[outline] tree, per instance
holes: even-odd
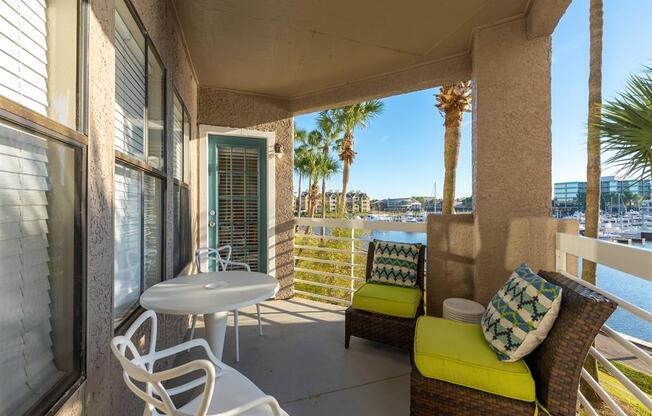
[[[323,136],[322,150],[324,155],[328,156],[331,148],[334,147],[339,139],[342,132],[341,127],[337,122],[335,118],[336,112],[335,110],[328,110],[320,113],[317,122]],[[336,172],[334,172],[329,175],[322,176],[322,218],[325,218],[326,210],[326,182],[327,178]],[[325,227],[322,227],[322,236],[325,232]]]
[[[307,164],[306,153],[308,148],[307,139],[307,133],[305,129],[296,129],[294,139],[295,144],[294,159],[294,170],[299,174],[298,191],[298,205],[297,212],[299,218],[301,215],[301,210],[302,206],[301,201],[301,186],[302,178],[306,171]]]
[[[652,68],[648,68],[642,74],[632,76],[629,80],[625,91],[603,105],[600,119],[595,123],[595,127],[598,131],[604,152],[609,152],[613,155],[606,161],[607,164],[619,167],[624,176],[636,177],[642,180],[652,179]]]
[[[319,179],[315,175],[319,161],[319,156],[321,153],[321,146],[324,139],[320,130],[313,130],[308,133],[306,143],[306,153],[307,169],[309,181],[308,192],[308,212],[314,212],[314,206],[316,202],[316,196],[318,192],[318,185],[315,181]]]
[[[598,236],[600,201],[601,173],[601,156],[599,132],[595,125],[600,119],[602,68],[603,15],[603,0],[590,0],[589,20],[590,37],[588,99],[587,166],[587,182],[585,224],[585,236],[594,238]],[[583,258],[582,271],[582,278],[592,284],[596,284],[596,264]],[[586,360],[585,365],[586,369],[597,382],[598,379],[597,361],[590,355]],[[601,400],[590,386],[582,383],[582,391],[589,401],[597,403]]]
[[[599,217],[601,176],[601,159],[599,130],[595,127],[600,118],[602,63],[603,7],[602,0],[590,0],[590,55],[589,74],[588,129],[587,152],[587,182],[585,224],[585,236],[597,238]],[[596,264],[583,259],[583,279],[595,285],[596,280],[595,276]]]
[[[350,171],[350,167],[356,155],[354,149],[354,137],[353,133],[355,129],[366,127],[371,119],[382,112],[383,108],[383,102],[376,100],[372,100],[352,105],[343,107],[334,111],[333,118],[344,134],[338,145],[339,156],[343,166],[342,175],[342,192],[339,199],[338,210],[342,213],[346,213],[346,197],[349,180]]]
[[[444,116],[445,135],[444,140],[444,158],[445,172],[442,213],[445,214],[452,214],[455,201],[455,192],[456,172],[459,153],[461,133],[461,128],[463,113],[470,110],[471,98],[471,85],[470,80],[442,86],[437,96],[437,102],[436,106]]]
[[[332,156],[322,153],[317,153],[315,157],[315,162],[313,174],[313,189],[311,193],[312,202],[310,216],[314,217],[316,206],[317,196],[319,191],[318,186],[318,179],[322,179],[324,181],[339,171],[339,162]],[[322,213],[325,213],[325,204],[322,204]],[[323,229],[326,227],[320,227]]]

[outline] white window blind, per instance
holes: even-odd
[[[139,158],[144,159],[145,140],[144,135],[144,117],[146,101],[146,75],[144,41],[142,34],[131,31],[117,10],[115,16],[115,136],[115,148],[121,151]]]
[[[173,162],[173,178],[181,181],[183,173],[183,164],[184,158],[183,153],[183,143],[184,139],[183,134],[183,108],[180,101],[175,94],[173,109],[173,156],[172,154]]]
[[[160,282],[162,275],[162,232],[163,228],[162,195],[162,181],[146,174],[143,181],[143,217],[144,225],[143,229],[144,239],[144,279],[145,287],[144,289]]]
[[[236,261],[247,263],[253,271],[261,270],[259,262],[260,239],[259,232],[260,223],[259,218],[260,191],[259,184],[259,166],[260,160],[258,150],[254,148],[225,145],[217,145],[217,183],[218,199],[217,203],[218,225],[218,246],[228,245],[232,247],[232,258]]]
[[[46,0],[0,0],[0,94],[21,104],[43,115],[47,115],[48,102],[47,89],[47,41],[46,18]]]
[[[58,381],[61,374],[55,366],[52,348],[50,313],[50,294],[48,240],[48,199],[47,194],[49,190],[47,144],[43,139],[20,132],[6,126],[0,126],[0,376],[0,415],[20,415]]]
[[[132,309],[137,304],[140,293],[142,227],[141,212],[141,172],[121,165],[115,165],[115,193],[114,210],[115,232],[114,255],[114,317],[116,321],[121,321]]]

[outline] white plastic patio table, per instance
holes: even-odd
[[[153,310],[159,313],[177,315],[204,314],[205,337],[215,355],[221,360],[222,356],[226,329],[228,312],[261,302],[274,296],[279,288],[278,281],[273,277],[264,273],[241,271],[224,271],[182,276],[159,283],[146,290],[140,297],[140,303],[143,308]]]

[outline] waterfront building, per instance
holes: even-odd
[[[347,193],[346,201],[348,212],[355,213],[365,213],[371,211],[371,200],[366,193],[359,191],[352,191]],[[326,211],[327,213],[336,211],[341,192],[333,191],[326,191]],[[302,212],[308,212],[309,204],[308,192],[304,191],[301,195],[301,199],[300,203]],[[322,195],[320,192],[317,197],[315,213],[321,214],[322,210]],[[298,196],[295,194],[295,206],[299,206]]]
[[[638,207],[640,201],[651,198],[651,180],[644,180],[640,181],[631,179],[625,180],[618,179],[613,176],[606,176],[601,178],[601,210],[609,212],[614,212],[631,207]],[[563,182],[554,184],[554,190],[553,209],[556,216],[562,216],[571,215],[575,212],[580,211],[584,211],[586,206],[586,192],[587,182],[575,181],[573,182]]]

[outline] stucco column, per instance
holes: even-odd
[[[114,133],[115,57],[113,44],[114,38],[114,4],[113,0],[101,1],[92,0],[89,7],[88,32],[88,70],[89,74],[88,93],[88,141],[87,216],[87,252],[86,256],[87,296],[86,368],[87,372],[85,408],[94,415],[102,416],[111,414],[111,389],[114,382],[110,377],[113,358],[110,349],[110,341],[113,335],[112,321],[114,232],[113,207],[114,171]],[[80,407],[71,402],[70,409],[63,408],[60,414],[76,414]]]
[[[551,36],[528,39],[525,18],[477,31],[474,36],[472,51],[472,73],[474,82],[473,119],[473,180],[475,268],[473,285],[476,300],[485,304],[520,262],[526,260],[529,241],[537,236],[524,234],[519,224],[524,217],[551,217]]]

